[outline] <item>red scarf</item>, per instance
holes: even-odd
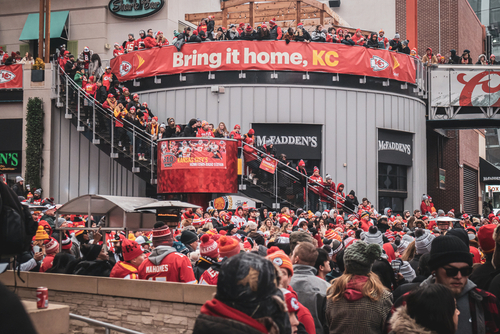
[[[344,296],[347,300],[352,301],[356,301],[362,298],[363,298],[362,289],[365,284],[368,280],[368,277],[366,276],[355,275],[349,282],[344,293]]]
[[[235,320],[236,321],[241,322],[263,333],[267,334],[268,332],[265,326],[249,316],[213,298],[212,300],[206,302],[201,308],[201,313],[212,316],[217,317]]]

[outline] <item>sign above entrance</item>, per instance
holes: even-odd
[[[379,162],[384,163],[394,164],[408,166],[412,166],[413,156],[413,134],[404,132],[382,129],[378,129],[378,154]]]
[[[154,14],[162,8],[164,4],[164,0],[110,0],[108,7],[111,12],[112,13],[118,16],[126,18],[140,18],[149,16]]]

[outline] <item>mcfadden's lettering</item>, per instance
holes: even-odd
[[[268,136],[270,137],[262,136],[257,136],[257,146],[261,146],[265,144],[266,138],[270,138],[274,145],[293,145],[306,146],[314,148],[318,147],[318,140],[316,136]]]
[[[411,155],[411,145],[409,144],[400,143],[388,141],[379,140],[378,143],[378,149],[379,151],[388,150],[397,151]]]

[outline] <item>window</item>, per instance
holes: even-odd
[[[386,190],[407,191],[407,166],[395,165],[391,164],[379,163],[379,184],[378,186],[380,190]]]

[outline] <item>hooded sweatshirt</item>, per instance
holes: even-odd
[[[429,50],[430,50],[430,55],[429,57],[426,50],[426,54],[422,57],[422,62],[425,64],[429,65],[433,64],[437,64],[438,62],[438,60],[436,56],[432,53],[432,49],[430,47],[426,49]]]
[[[196,281],[190,260],[187,256],[177,252],[175,248],[170,246],[162,245],[155,248],[147,259],[143,261],[138,270],[140,279],[160,281],[187,283],[195,283]]]
[[[376,48],[379,48],[378,35],[375,33],[371,33],[369,38],[366,44],[366,47],[378,49]],[[373,37],[375,37],[374,39],[373,41]]]

